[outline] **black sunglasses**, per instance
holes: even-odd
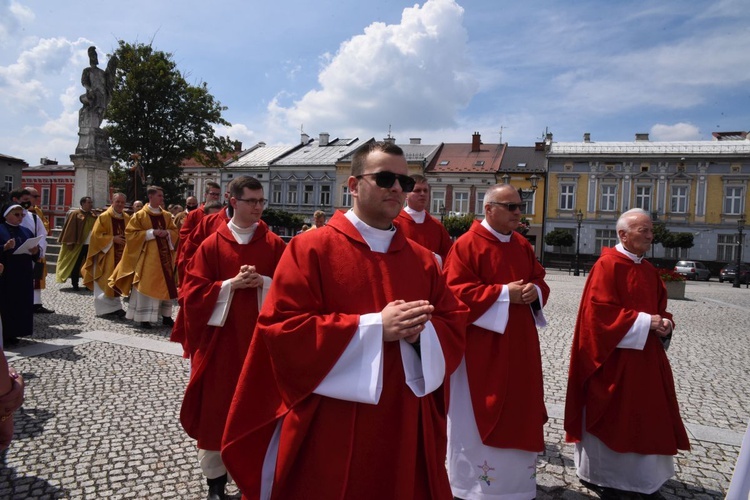
[[[413,191],[415,184],[415,180],[408,176],[388,171],[380,171],[375,173],[360,174],[355,178],[360,179],[366,176],[374,176],[376,185],[382,188],[391,188],[397,179],[404,193],[408,193]]]
[[[499,205],[505,207],[508,211],[513,212],[517,210],[523,211],[525,207],[525,204],[508,203],[500,202],[490,201],[487,203],[494,205]]]

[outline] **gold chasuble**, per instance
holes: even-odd
[[[175,249],[177,244],[179,232],[172,219],[172,215],[164,209],[156,213],[149,204],[132,216],[125,230],[126,242],[122,258],[109,279],[109,286],[119,291],[122,295],[129,296],[133,287],[143,295],[160,300],[169,300],[177,297],[174,269]],[[167,229],[171,238],[156,238],[146,241],[147,233],[151,229]]]
[[[110,207],[98,217],[91,234],[87,258],[83,266],[81,275],[83,280],[83,285],[93,291],[95,281],[107,297],[120,296],[108,284],[109,279],[123,254],[124,246],[114,245],[113,236],[125,236],[125,229],[130,218],[130,214],[124,213],[119,215]]]

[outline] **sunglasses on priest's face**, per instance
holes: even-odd
[[[389,171],[378,171],[380,172],[361,174],[356,176],[357,180],[363,177],[370,176],[374,177],[376,185],[379,187],[388,189],[392,188],[396,180],[398,180],[403,192],[410,193],[414,189],[415,183],[414,179],[406,175],[396,173]]]

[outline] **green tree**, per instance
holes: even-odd
[[[546,244],[550,246],[557,247],[568,247],[574,245],[574,237],[570,232],[563,229],[558,228],[551,231],[546,234],[544,239]]]
[[[670,233],[668,238],[661,244],[666,248],[684,248],[686,249],[694,247],[694,237],[693,233],[687,232],[681,232],[679,233]]]
[[[269,208],[264,210],[261,219],[272,228],[287,228],[297,230],[301,228],[304,224],[304,219],[302,216],[278,209]]]
[[[150,183],[164,187],[166,200],[179,200],[183,188],[181,161],[187,158],[199,159],[209,166],[221,166],[221,155],[232,151],[233,145],[229,138],[216,136],[214,125],[231,125],[221,116],[225,108],[210,94],[206,82],[191,85],[177,68],[171,54],[156,50],[150,45],[137,43],[132,45],[121,40],[115,54],[119,60],[112,100],[105,115],[113,156],[124,164],[133,152],[141,153],[141,164]],[[113,167],[114,181],[122,180],[121,167]],[[124,189],[124,185],[114,184],[115,189]]]
[[[471,213],[468,214],[448,216],[444,217],[443,224],[450,236],[454,238],[458,237],[467,232],[475,219],[475,215]]]

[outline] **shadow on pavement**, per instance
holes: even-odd
[[[54,486],[45,480],[34,476],[19,476],[14,469],[8,467],[6,460],[7,453],[12,453],[13,446],[12,443],[10,448],[0,454],[0,498],[11,500],[22,500],[41,497],[52,498],[71,498],[68,490]]]

